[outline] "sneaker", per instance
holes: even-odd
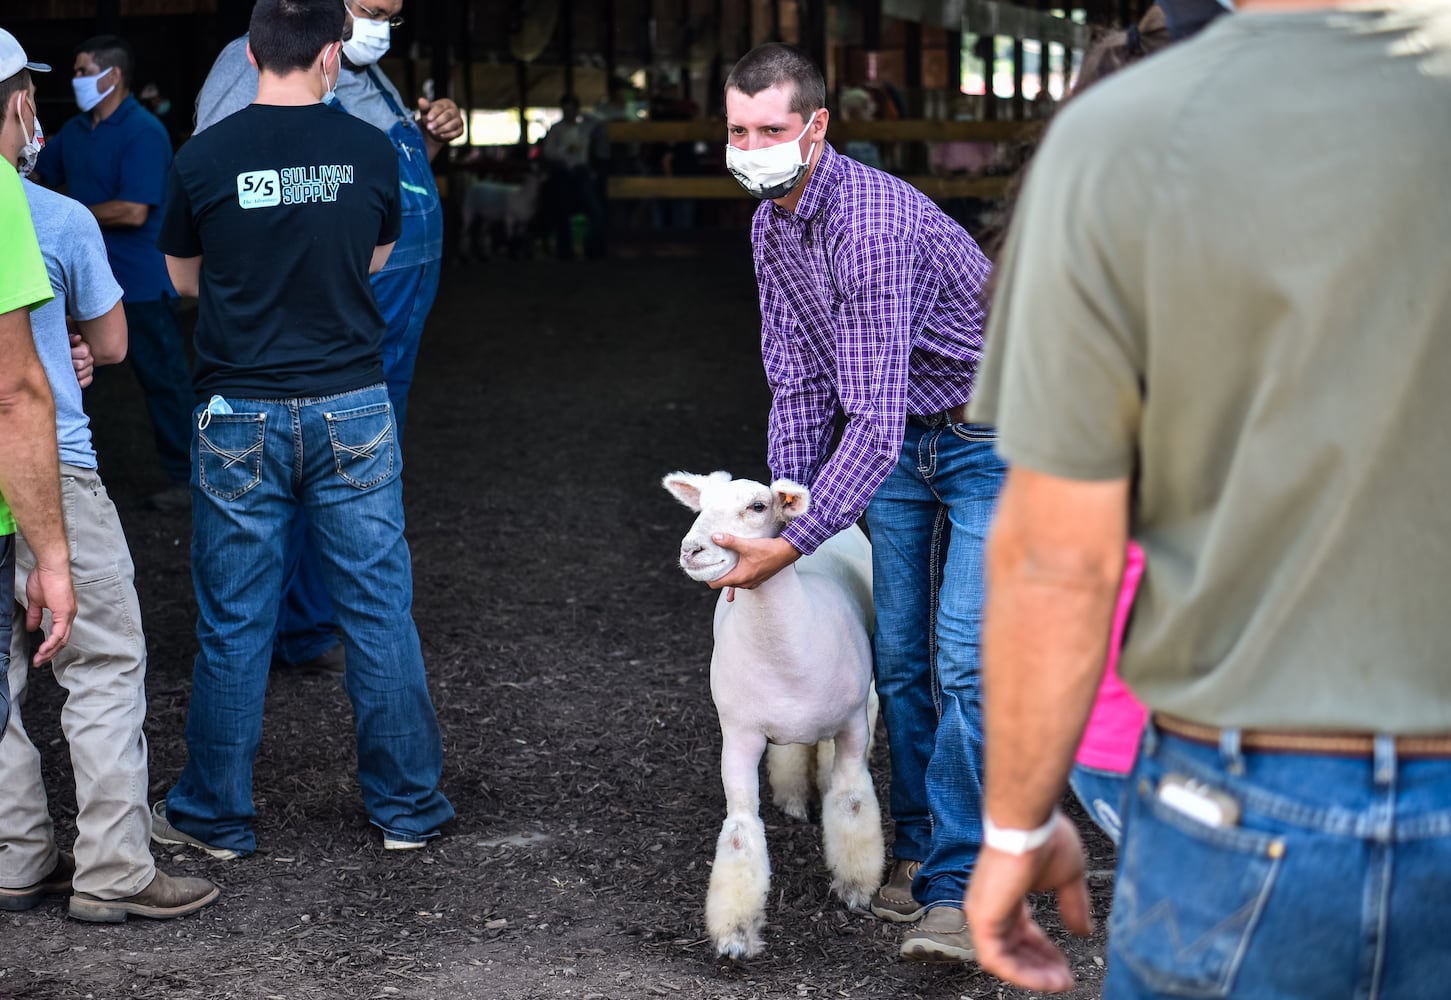
[[[422,849],[428,842],[424,840],[413,840],[385,835],[383,841],[384,850],[395,851],[408,851]]]
[[[912,884],[923,862],[896,858],[887,882],[874,893],[870,901],[871,912],[879,918],[892,922],[913,922],[923,914],[923,907],[911,894]]]
[[[114,900],[104,900],[87,893],[75,892],[69,902],[69,916],[83,921],[116,923],[126,921],[131,915],[154,919],[168,919],[193,913],[215,901],[220,895],[220,889],[207,879],[192,877],[172,877],[158,869],[151,882],[140,893]]]
[[[152,809],[152,824],[151,839],[162,844],[194,847],[219,860],[232,860],[241,856],[240,852],[231,849],[215,847],[207,844],[171,825],[166,816],[166,805],[164,800],[155,804]]]
[[[71,892],[75,867],[73,855],[63,851],[58,854],[57,863],[49,874],[32,885],[19,888],[0,888],[0,910],[19,912],[31,909],[38,905],[46,895],[57,895]]]
[[[908,961],[957,963],[975,961],[976,953],[962,908],[950,906],[934,906],[925,914],[917,925],[905,935],[900,948],[900,958]]]

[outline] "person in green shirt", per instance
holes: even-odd
[[[31,629],[42,627],[42,611],[51,611],[50,633],[35,654],[35,664],[44,663],[66,644],[76,608],[60,501],[60,480],[53,399],[43,367],[34,347],[28,313],[53,297],[15,162],[0,163],[0,341],[0,599],[8,604],[13,593],[14,531],[21,526],[37,555],[37,568],[25,588],[30,605],[25,624]],[[0,138],[23,134],[22,157],[34,144],[36,111],[30,97],[30,70],[48,70],[43,64],[31,63],[12,34],[0,28]],[[9,614],[0,615],[0,725],[8,718]]]

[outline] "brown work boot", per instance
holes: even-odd
[[[900,958],[908,961],[960,963],[974,961],[976,954],[962,908],[949,906],[933,906],[917,925],[905,935],[900,948]]]
[[[896,859],[886,883],[876,890],[870,901],[871,912],[879,918],[892,922],[909,922],[917,920],[923,914],[923,906],[912,897],[911,888],[913,881],[922,865],[921,861]]]
[[[40,903],[44,896],[68,893],[72,891],[72,880],[75,868],[73,855],[63,851],[58,853],[57,863],[47,876],[28,886],[17,888],[0,888],[0,910],[13,911],[23,911],[31,909]]]
[[[132,915],[154,919],[168,919],[193,913],[215,901],[220,893],[218,887],[206,879],[191,877],[172,877],[158,869],[153,879],[144,890],[130,896],[107,901],[86,893],[76,892],[70,897],[69,916],[80,920],[94,922],[122,922]]]

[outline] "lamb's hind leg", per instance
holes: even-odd
[[[823,802],[822,819],[824,856],[833,875],[832,889],[852,910],[866,910],[872,894],[880,885],[884,862],[884,844],[878,804],[867,763],[868,732],[866,726],[866,713],[862,712],[836,736],[834,767],[829,791]]]
[[[759,816],[759,764],[766,743],[760,734],[723,734],[721,770],[728,812],[720,833],[706,901],[706,927],[718,954],[738,959],[757,955],[762,947],[760,932],[763,927],[770,872],[764,825]]]
[[[796,820],[807,820],[812,796],[812,746],[800,744],[770,745],[766,749],[767,774],[774,804]]]

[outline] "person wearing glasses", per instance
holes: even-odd
[[[403,0],[341,0],[347,12],[341,72],[329,101],[387,134],[398,157],[403,228],[386,268],[371,277],[372,287],[387,326],[383,349],[384,373],[401,440],[406,414],[406,404],[422,332],[438,287],[443,250],[443,211],[430,163],[446,145],[464,132],[463,116],[453,100],[420,97],[412,109],[376,63],[389,50],[392,31],[403,24]],[[340,673],[345,663],[332,606],[323,585],[319,561],[307,539],[305,515],[298,513],[288,557],[289,572],[279,613],[275,659],[284,665],[300,667],[311,672]],[[248,57],[246,35],[229,43],[218,56],[197,97],[195,135],[255,101],[259,73]]]

